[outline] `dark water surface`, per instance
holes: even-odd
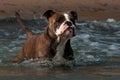
[[[76,36],[71,40],[71,44],[74,51],[75,60],[71,62],[66,62],[62,65],[57,64],[48,60],[42,60],[36,61],[36,62],[31,59],[20,64],[15,63],[11,63],[9,60],[14,56],[18,54],[18,53],[21,49],[26,38],[26,35],[23,33],[14,19],[6,19],[4,20],[0,20],[0,80],[120,80],[120,22],[117,22],[112,19],[109,19],[103,22],[93,21],[77,21]],[[37,34],[38,34],[44,31],[46,24],[44,19],[38,19],[40,20],[35,19],[37,20],[25,20],[26,25],[31,29]]]

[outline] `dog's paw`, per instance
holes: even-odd
[[[56,64],[63,64],[67,61],[66,60],[64,57],[60,56],[56,56],[53,58],[53,62]]]

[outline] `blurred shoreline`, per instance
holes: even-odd
[[[38,18],[42,17],[42,15],[46,10],[51,9],[58,11],[68,11],[72,10],[77,11],[78,15],[78,19],[81,20],[105,20],[109,18],[112,18],[118,21],[120,21],[120,0],[113,0],[115,1],[111,0],[49,0],[51,1],[45,0],[25,0],[27,1],[23,0],[0,0],[0,19],[2,19],[10,17],[14,17],[14,13],[17,11],[21,13],[20,14],[24,17],[22,18],[29,19]]]

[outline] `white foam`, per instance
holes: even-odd
[[[111,45],[110,44],[109,49],[114,50],[118,50],[118,47],[115,45]]]
[[[19,38],[21,38],[25,39],[27,37],[26,34],[22,34],[24,35],[19,35]]]
[[[109,18],[105,21],[108,22],[116,22],[116,20],[112,18]]]
[[[83,39],[85,39],[90,38],[90,35],[88,34],[82,34],[79,36]]]
[[[100,44],[97,42],[93,42],[89,45],[94,46],[98,46]]]

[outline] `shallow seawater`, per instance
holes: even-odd
[[[71,40],[71,44],[74,51],[75,60],[70,62],[71,61],[67,61],[63,64],[55,63],[51,61],[47,60],[41,60],[35,61],[31,59],[32,60],[25,61],[19,64],[10,62],[9,60],[13,57],[17,55],[21,49],[25,40],[26,40],[26,36],[21,30],[15,19],[6,19],[4,20],[0,20],[0,80],[51,80],[119,80],[120,78],[120,22],[117,22],[112,19],[108,19],[108,20],[102,22],[98,21],[77,21],[76,24],[77,24],[76,31],[76,36]],[[44,31],[46,24],[46,23],[44,19],[39,19],[33,20],[35,19],[31,20],[24,20],[24,21],[29,28],[33,30],[36,34],[38,34]]]

